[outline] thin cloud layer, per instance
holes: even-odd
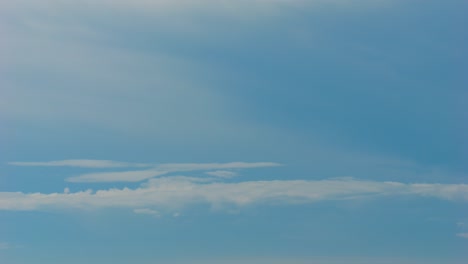
[[[0,3],[3,8],[18,9],[28,7],[40,8],[42,6],[65,9],[73,7],[78,8],[97,8],[130,9],[129,11],[137,10],[158,12],[172,10],[187,10],[200,8],[209,9],[213,8],[231,10],[229,9],[248,8],[249,6],[258,7],[279,6],[287,4],[288,5],[295,5],[307,3],[307,1],[299,0],[232,0],[228,1],[210,0],[152,0],[154,1],[142,0],[127,1],[119,0],[99,0],[95,1],[85,0],[78,3],[73,1],[63,0],[49,0],[38,3],[37,1],[27,0],[18,0],[15,5],[6,1]],[[322,3],[326,0],[315,0],[310,2]],[[335,1],[338,2],[347,2],[345,1]]]
[[[213,181],[207,182],[196,178],[182,177],[166,177],[153,179],[135,189],[128,188],[101,190],[94,192],[90,190],[72,193],[40,193],[0,192],[0,210],[38,210],[77,209],[81,210],[107,208],[137,208],[176,209],[195,204],[207,204],[217,208],[222,208],[227,205],[239,207],[256,204],[275,204],[310,203],[328,200],[343,200],[388,196],[415,196],[435,198],[451,201],[468,202],[468,185],[462,184],[407,184],[396,182],[381,182],[344,179],[315,181],[299,180],[283,181],[279,180],[265,181],[250,181],[234,183],[228,183]]]
[[[272,162],[241,162],[219,163],[177,163],[159,164],[132,163],[104,160],[65,160],[61,161],[37,162],[10,162],[9,165],[22,166],[64,166],[90,168],[111,168],[134,167],[154,167],[146,170],[137,170],[113,172],[104,172],[90,173],[68,178],[67,182],[137,182],[172,172],[185,172],[192,171],[238,169],[245,169],[281,166],[281,164]],[[226,171],[216,171],[207,174],[219,177],[232,177],[236,175],[234,172]]]
[[[66,181],[71,182],[79,183],[90,182],[137,182],[141,181],[168,173],[167,171],[160,171],[153,169],[151,170],[130,171],[116,172],[112,172],[94,173],[84,174],[79,176],[67,178]]]
[[[232,162],[228,163],[181,163],[165,164],[161,164],[156,168],[169,171],[188,171],[203,170],[226,169],[244,169],[253,168],[270,167],[281,166],[281,164],[272,162],[256,162],[252,163],[246,162]]]
[[[146,167],[153,166],[149,164],[121,162],[108,160],[100,160],[78,159],[74,159],[72,160],[49,161],[45,162],[9,162],[8,164],[16,166],[29,166],[60,167],[71,167],[92,168],[112,168],[135,167]]]
[[[279,163],[267,162],[250,163],[242,162],[233,162],[231,163],[185,163],[163,164],[157,166],[152,169],[146,170],[127,171],[121,172],[106,172],[85,174],[73,177],[67,179],[68,182],[137,182],[170,173],[177,172],[183,172],[198,171],[222,169],[245,169],[282,166]],[[224,178],[228,176],[232,177],[236,175],[234,172],[223,171]],[[223,177],[218,170],[215,174],[211,173],[212,176]]]
[[[208,175],[209,175],[222,178],[231,178],[237,176],[237,173],[232,171],[218,170],[216,171],[210,171],[205,173]]]
[[[157,211],[152,209],[146,208],[137,208],[139,209],[134,209],[133,212],[137,214],[151,215],[152,216],[156,217],[160,217],[160,212]]]

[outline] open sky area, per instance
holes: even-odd
[[[0,0],[0,263],[5,264],[447,264],[467,264],[468,254],[468,49],[468,2],[464,0],[245,0]]]

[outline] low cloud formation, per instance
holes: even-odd
[[[468,233],[458,233],[457,236],[459,237],[468,239]]]
[[[72,193],[40,193],[0,192],[0,210],[43,210],[68,209],[132,208],[178,209],[194,204],[207,204],[217,208],[222,208],[227,205],[240,207],[257,204],[271,204],[311,203],[327,200],[346,200],[367,197],[398,196],[418,196],[436,198],[451,201],[468,202],[468,185],[462,184],[407,184],[396,182],[363,181],[351,179],[323,180],[319,181],[293,180],[250,181],[233,183],[227,183],[198,178],[182,177],[164,177],[152,179],[135,189],[128,188],[101,190],[94,192],[90,190]],[[139,213],[150,213],[148,210],[137,209]]]

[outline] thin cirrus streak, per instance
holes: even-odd
[[[117,8],[131,8],[139,10],[147,10],[156,11],[165,10],[163,11],[178,9],[189,9],[195,7],[205,6],[207,7],[230,8],[236,7],[239,8],[248,8],[248,6],[263,7],[274,5],[295,4],[306,2],[302,0],[266,0],[268,1],[260,0],[244,0],[228,1],[206,0],[157,0],[153,1],[141,0],[128,1],[116,0],[98,0],[96,1],[84,0],[77,4],[71,7],[76,7],[92,5],[110,8],[110,7]],[[37,1],[27,0],[19,0],[17,4],[14,5],[6,1],[0,2],[0,4],[3,8],[18,9],[22,7],[32,7],[42,6]],[[58,0],[47,0],[42,3],[43,6],[65,9],[70,7],[62,5]],[[325,2],[322,0],[316,0],[313,2]]]
[[[137,214],[151,215],[155,217],[159,217],[160,216],[160,212],[157,211],[152,209],[146,208],[137,208],[139,209],[134,209],[133,212]]]
[[[220,170],[216,170],[218,171],[212,171],[206,172],[207,175],[216,176],[216,177],[225,178],[231,178],[237,176],[237,173],[230,171]]]
[[[137,182],[145,180],[151,178],[166,174],[169,172],[167,171],[161,171],[154,169],[148,170],[131,171],[113,172],[109,172],[93,173],[83,174],[78,176],[72,177],[67,178],[66,181],[71,182],[78,183],[82,183],[89,182],[87,183],[98,182]]]
[[[101,160],[79,159],[72,159],[70,160],[49,161],[43,162],[9,162],[8,165],[18,166],[41,167],[70,167],[93,168],[114,168],[135,167],[148,167],[152,166],[151,164],[137,163],[122,162],[109,160]]]
[[[195,204],[208,204],[217,208],[222,208],[226,205],[242,207],[247,205],[262,204],[282,204],[311,203],[328,200],[341,200],[358,199],[366,197],[419,196],[457,202],[468,202],[468,184],[408,184],[397,182],[383,182],[348,179],[322,180],[318,181],[304,180],[287,180],[251,181],[232,183],[219,182],[215,180],[209,181],[200,178],[180,177],[164,177],[152,179],[135,189],[130,188],[99,190],[95,192],[91,190],[71,193],[40,193],[0,192],[0,210],[20,210],[33,211],[69,209],[127,208],[134,209],[141,208],[170,209],[180,208]]]
[[[217,170],[212,172],[208,172],[209,175],[219,177],[233,177],[237,173],[225,170],[245,169],[280,166],[282,164],[271,162],[240,162],[218,163],[166,163],[168,164],[134,163],[105,160],[69,160],[41,162],[10,162],[9,165],[20,166],[37,166],[56,167],[61,166],[70,167],[93,168],[113,168],[148,167],[151,169],[141,170],[135,170],[111,172],[97,172],[89,173],[67,178],[67,182],[137,182],[172,172],[205,171]]]
[[[56,167],[60,166],[69,167],[96,168],[134,167],[155,167],[162,170],[183,171],[192,170],[215,169],[249,168],[275,166],[279,166],[282,164],[271,162],[240,162],[218,163],[166,163],[162,164],[154,163],[136,163],[107,160],[76,159],[75,159],[69,160],[50,161],[38,162],[21,162],[17,161],[8,163],[9,165],[18,166],[35,166]]]
[[[138,182],[158,176],[173,172],[204,171],[222,169],[226,170],[229,169],[246,169],[281,166],[281,164],[272,162],[232,162],[228,163],[171,163],[158,165],[151,169],[134,171],[108,172],[102,172],[85,174],[74,177],[67,178],[67,182]],[[223,171],[220,175],[220,171],[216,171],[214,172],[208,172],[209,175],[219,177],[233,177],[237,175],[235,172],[227,171]]]

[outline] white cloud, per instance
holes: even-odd
[[[205,173],[212,176],[214,176],[222,178],[231,178],[238,175],[237,174],[236,172],[229,171],[219,170],[217,171],[210,171]]]
[[[122,162],[107,160],[101,160],[79,159],[74,159],[72,160],[49,161],[43,162],[9,162],[8,164],[16,166],[47,166],[54,167],[65,166],[72,167],[93,168],[111,168],[134,167],[148,167],[153,165],[138,163],[134,163]]]
[[[0,210],[39,210],[62,209],[132,208],[178,209],[193,204],[208,204],[217,208],[222,208],[226,205],[243,206],[257,204],[298,203],[309,203],[327,200],[337,200],[358,199],[364,197],[413,195],[455,201],[468,202],[468,185],[462,184],[407,184],[395,182],[385,182],[350,180],[326,180],[318,181],[296,180],[283,181],[279,180],[265,181],[252,181],[233,183],[211,182],[203,182],[196,178],[180,177],[165,177],[150,180],[137,189],[114,189],[69,193],[52,193],[48,194],[40,193],[0,192]]]
[[[151,215],[155,217],[160,217],[160,213],[159,211],[147,208],[137,208],[139,209],[134,209],[133,212],[137,214],[140,214]]]
[[[67,181],[72,182],[114,182],[118,181],[125,182],[136,182],[163,175],[172,172],[182,172],[206,170],[227,169],[244,169],[279,166],[282,164],[270,162],[256,162],[252,163],[244,162],[233,162],[229,163],[177,163],[154,165],[154,169],[117,172],[110,172],[90,173],[68,178]],[[226,176],[232,175],[225,172],[223,174]]]
[[[468,239],[468,233],[460,233],[456,234],[458,237],[464,238]]]
[[[119,181],[126,182],[136,182],[173,172],[181,172],[205,170],[232,169],[245,169],[281,166],[281,164],[272,162],[241,162],[219,163],[177,163],[159,164],[121,162],[108,160],[100,160],[78,159],[76,160],[69,160],[38,162],[9,162],[10,165],[19,166],[43,166],[54,167],[63,166],[89,168],[113,168],[136,167],[153,167],[153,169],[112,172],[108,172],[88,173],[68,178],[67,181],[72,182],[115,182]],[[227,171],[214,171],[207,174],[219,177],[231,177],[237,175],[233,172]]]

